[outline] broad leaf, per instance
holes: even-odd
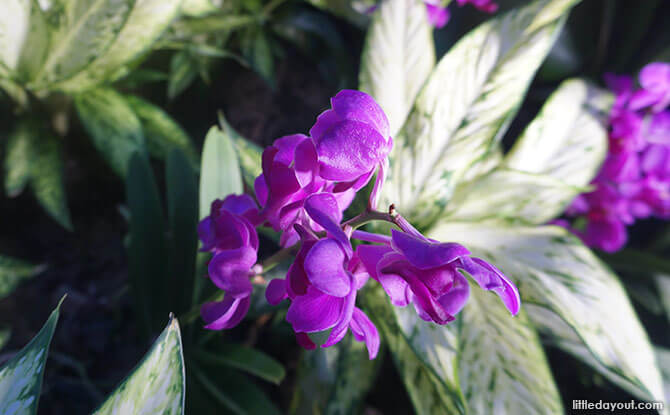
[[[359,406],[363,401],[367,393],[373,385],[382,361],[382,355],[371,361],[364,343],[353,341],[352,336],[348,336],[336,345],[326,348],[320,348],[310,351],[303,351],[298,368],[297,377],[297,384],[289,412],[294,415],[331,414],[345,414],[358,413]]]
[[[667,321],[670,322],[670,276],[663,274],[659,274],[655,276],[656,284],[661,301],[667,317]]]
[[[127,96],[126,99],[130,107],[135,113],[142,125],[143,134],[146,142],[146,148],[152,156],[164,159],[166,158],[171,149],[178,149],[187,157],[195,168],[197,165],[197,156],[191,140],[184,130],[164,111],[159,107],[143,99],[136,96]]]
[[[432,28],[427,19],[426,7],[421,0],[385,0],[378,8],[368,31],[361,61],[361,69],[359,77],[359,89],[372,95],[383,109],[389,119],[391,136],[395,136],[404,123],[418,93],[435,66],[435,55],[432,37]]]
[[[33,415],[37,414],[38,401],[40,395],[44,370],[51,341],[59,316],[60,302],[39,333],[19,352],[0,369],[0,414],[10,414]]]
[[[101,88],[75,96],[75,103],[79,116],[83,124],[101,155],[109,164],[115,172],[124,178],[128,168],[129,160],[134,153],[145,154],[144,140],[141,123],[122,95],[111,89]]]
[[[181,14],[190,17],[198,17],[202,16],[218,11],[221,4],[223,0],[183,0],[181,10]]]
[[[561,400],[537,334],[528,317],[528,313],[523,310],[513,318],[497,297],[480,289],[476,284],[472,284],[469,302],[464,309],[460,333],[459,376],[461,386],[468,405],[468,412],[478,414],[554,414],[563,413]]]
[[[557,91],[549,98],[536,118],[526,129],[509,154],[505,157],[504,164],[510,168],[531,173],[545,174],[574,186],[586,186],[596,174],[607,151],[606,113],[611,105],[611,94],[601,90],[582,80],[574,79],[563,82]]]
[[[530,173],[504,168],[493,170],[493,171],[471,182],[463,183],[457,187],[444,215],[451,221],[476,221],[486,219],[499,218],[531,223],[545,223],[561,214],[574,197],[589,189],[584,187],[575,187],[547,175]]]
[[[180,331],[176,317],[172,319],[169,324],[155,342],[151,349],[140,363],[94,413],[94,415],[149,414],[180,415],[184,413],[185,388],[185,369]]]
[[[211,203],[217,199],[222,199],[231,194],[240,194],[244,190],[238,160],[229,133],[213,126],[207,134],[203,148],[200,183],[200,219],[210,214]]]
[[[135,0],[131,10],[122,28],[117,32],[112,44],[102,53],[98,53],[97,58],[93,61],[82,71],[72,78],[55,86],[55,88],[71,92],[77,92],[89,89],[103,82],[110,82],[128,74],[129,70],[128,65],[142,55],[148,52],[154,43],[162,34],[177,15],[181,4],[181,0]],[[94,0],[98,2],[103,1],[107,3],[120,0]],[[117,16],[123,12],[117,10],[113,16]]]
[[[262,173],[262,155],[263,149],[256,144],[244,138],[235,130],[229,124],[224,117],[223,113],[219,113],[219,122],[221,129],[229,135],[234,145],[242,174],[244,183],[248,187],[253,189],[255,179]]]
[[[343,18],[360,27],[364,27],[368,23],[370,14],[373,6],[376,4],[376,0],[308,0],[309,3],[317,7],[327,11],[339,17]]]
[[[591,364],[609,378],[643,399],[662,400],[662,386],[650,342],[618,279],[578,239],[562,228],[553,226],[539,227],[511,227],[503,224],[487,223],[452,223],[439,225],[431,231],[431,236],[439,240],[460,242],[466,245],[472,252],[496,265],[517,284],[531,320],[548,339]],[[582,345],[587,353],[578,353],[570,344]]]
[[[170,64],[170,71],[167,84],[167,92],[168,98],[172,100],[180,94],[196,79],[198,72],[197,62],[193,56],[187,51],[179,51],[172,56]]]
[[[9,76],[23,80],[29,80],[39,68],[44,60],[49,43],[49,37],[45,18],[37,0],[3,0],[0,4],[0,77]]]
[[[364,291],[363,300],[367,311],[382,335],[383,341],[389,347],[395,364],[409,394],[418,415],[436,414],[467,414],[465,399],[460,390],[457,355],[459,348],[457,331],[453,323],[449,326],[440,326],[422,321],[412,308],[394,308],[383,291],[378,289]]]
[[[38,274],[44,270],[44,266],[34,265],[21,260],[1,255],[0,256],[0,299],[4,298],[13,292],[19,283]]]
[[[233,344],[225,344],[221,350],[217,350],[216,354],[204,351],[200,351],[196,352],[197,359],[208,365],[222,365],[241,370],[259,377],[270,382],[278,384],[282,381],[285,375],[285,369],[278,361],[262,352],[251,348]]]
[[[21,193],[30,180],[31,166],[33,162],[34,154],[34,143],[39,130],[36,120],[32,119],[23,119],[18,121],[8,138],[4,165],[5,171],[5,189],[7,196],[14,197]]]
[[[550,49],[565,20],[565,16],[576,0],[538,0],[520,9],[513,10],[483,24],[464,37],[442,58],[417,97],[416,103],[401,133],[397,135],[390,159],[391,167],[384,190],[383,204],[394,203],[413,221],[422,226],[430,224],[444,209],[462,175],[478,163],[485,161],[487,155],[502,137],[514,116],[537,69]]]
[[[665,399],[664,402],[670,401],[670,349],[659,347],[658,346],[655,348],[657,360],[662,374],[664,386]]]
[[[51,34],[50,48],[45,62],[36,78],[37,88],[71,77],[94,61],[108,50],[119,34],[125,23],[136,0],[73,0],[59,3],[59,9],[51,12],[50,21],[57,22]]]

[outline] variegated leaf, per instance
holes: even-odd
[[[522,100],[535,72],[552,46],[570,8],[577,0],[538,0],[522,8],[511,11],[481,25],[463,38],[442,58],[421,91],[402,131],[396,138],[390,160],[391,166],[383,194],[383,202],[396,204],[412,221],[421,226],[429,225],[444,209],[462,175],[475,164],[484,162],[489,152],[502,137]]]
[[[574,186],[586,186],[596,174],[607,151],[607,112],[611,104],[611,94],[596,87],[583,80],[574,79],[563,82],[556,92],[549,98],[536,118],[526,129],[504,160],[504,165],[517,170],[540,174],[545,174]]]
[[[665,400],[664,402],[670,402],[670,349],[659,347],[655,347],[657,360],[662,374],[664,386]]]
[[[211,203],[217,199],[223,199],[230,194],[240,194],[243,190],[243,185],[238,160],[229,134],[215,126],[208,132],[203,145],[200,184],[200,219],[210,214]]]
[[[7,415],[33,415],[37,413],[38,402],[41,390],[43,375],[51,340],[58,321],[60,305],[58,305],[40,331],[29,343],[0,369],[0,413]]]
[[[39,6],[37,0],[3,0],[0,4],[0,76],[10,76],[22,80],[27,80],[31,78],[43,63],[49,43],[49,36],[44,14]]]
[[[658,289],[659,296],[667,317],[667,321],[670,322],[670,276],[663,274],[659,274],[655,276],[656,285]]]
[[[437,225],[429,234],[435,239],[462,242],[474,253],[496,265],[517,284],[529,316],[540,332],[547,335],[550,340],[592,365],[606,376],[643,399],[661,400],[663,392],[659,373],[648,338],[619,281],[579,240],[563,228],[551,226],[539,227],[513,227],[499,223],[446,223]],[[582,345],[589,353],[578,353],[570,344]]]
[[[54,88],[70,92],[76,92],[86,90],[104,82],[110,82],[128,74],[129,68],[126,66],[143,54],[149,51],[151,47],[178,14],[182,0],[134,0],[126,21],[117,33],[109,47],[96,53],[94,60],[75,76],[54,86]],[[116,19],[121,13],[120,9],[113,15]],[[104,0],[107,3],[120,0]],[[103,0],[95,0],[99,2]]]
[[[100,88],[75,96],[75,105],[80,118],[95,146],[116,173],[125,178],[125,176],[131,156],[136,152],[144,154],[145,150],[144,140],[141,123],[130,106],[122,96],[112,89],[106,88]]]
[[[180,329],[176,318],[173,318],[141,362],[93,414],[98,415],[137,415],[148,414],[179,415],[184,413],[185,385],[185,370]]]
[[[435,66],[435,55],[432,34],[432,28],[427,19],[426,7],[421,0],[385,0],[378,8],[368,31],[361,60],[361,68],[359,76],[359,89],[373,96],[380,105],[389,119],[391,136],[395,136],[404,123],[418,93]]]
[[[181,10],[181,14],[190,17],[198,17],[202,16],[218,11],[220,6],[221,6],[222,0],[183,0]]]
[[[460,382],[468,407],[469,413],[478,414],[563,414],[561,400],[536,331],[524,310],[513,317],[498,298],[481,290],[478,285],[472,284],[469,303],[464,307],[460,334],[459,375]]]
[[[574,197],[589,189],[584,187],[575,187],[548,175],[531,173],[504,168],[499,168],[471,182],[461,183],[456,189],[444,217],[451,221],[477,221],[487,219],[506,219],[529,223],[545,223],[559,215],[564,211],[566,205],[572,201]]]
[[[379,289],[364,291],[362,295],[366,310],[381,333],[384,343],[389,347],[396,367],[401,376],[416,411],[420,415],[455,414],[466,414],[466,404],[459,385],[458,360],[459,341],[455,322],[447,326],[440,326],[426,322],[420,319],[412,308],[397,308],[392,306],[383,291]]]
[[[57,23],[51,34],[50,48],[43,66],[36,77],[35,84],[36,89],[42,88],[51,83],[71,77],[93,62],[110,48],[124,26],[135,1],[136,0],[73,0],[65,2],[60,2],[57,10],[50,11],[50,21]]]
[[[244,182],[250,189],[254,189],[254,181],[262,173],[262,155],[263,149],[259,146],[240,135],[226,120],[221,112],[219,115],[219,123],[223,131],[227,132],[230,136],[235,148]]]

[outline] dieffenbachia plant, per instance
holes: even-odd
[[[17,120],[8,133],[5,167],[5,191],[10,196],[18,195],[28,184],[44,209],[65,228],[72,228],[63,187],[61,152],[61,137],[67,134],[71,102],[99,152],[117,174],[124,176],[133,153],[164,157],[171,148],[181,148],[194,162],[196,158],[188,136],[162,109],[142,99],[117,92],[110,84],[130,74],[178,15],[182,0],[8,0],[0,3],[0,87],[16,104]]]
[[[180,415],[184,414],[185,384],[185,371],[180,331],[177,320],[172,318],[168,325],[155,341],[152,347],[139,364],[117,388],[110,394],[93,414],[98,415],[108,415],[124,414],[135,415],[153,413]],[[0,368],[0,414],[23,415],[36,414],[38,406],[44,372],[52,337],[56,328],[60,307],[60,303],[43,327],[30,343],[17,353]]]
[[[395,145],[390,155],[390,168],[382,193],[382,203],[391,203],[431,238],[461,242],[481,257],[495,264],[518,286],[523,305],[519,315],[511,319],[500,304],[482,299],[477,291],[457,321],[444,327],[425,323],[408,310],[392,308],[375,291],[365,297],[373,320],[379,324],[418,413],[562,413],[561,401],[539,339],[567,351],[640,399],[663,400],[663,385],[652,346],[618,279],[592,252],[566,230],[545,224],[560,215],[573,198],[587,187],[597,171],[608,148],[603,118],[613,98],[579,78],[562,83],[506,155],[499,144],[523,99],[530,82],[561,29],[574,0],[540,0],[494,18],[470,32],[433,66],[433,45],[422,4],[411,0],[384,1],[370,26],[362,60],[360,89],[374,95],[390,117]]]

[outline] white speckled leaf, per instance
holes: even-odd
[[[529,223],[544,223],[563,213],[565,206],[569,203],[579,194],[588,189],[584,187],[575,187],[547,175],[530,173],[503,168],[499,168],[473,181],[460,184],[456,189],[444,217],[451,221],[476,221],[495,218],[500,218]]]
[[[665,397],[666,407],[668,402],[670,402],[670,349],[665,348],[656,346],[655,348],[657,360],[662,374],[664,386]]]
[[[31,77],[43,62],[49,43],[49,36],[44,15],[36,0],[2,0],[0,4],[0,76],[10,76],[25,80]]]
[[[85,90],[103,82],[109,82],[126,75],[129,70],[126,66],[144,53],[148,51],[177,15],[181,4],[181,0],[135,0],[131,10],[124,25],[111,45],[105,52],[98,55],[96,59],[82,71],[72,78],[54,87],[65,91],[74,92]]]
[[[475,284],[471,284],[471,294],[468,304],[464,307],[460,335],[459,374],[460,383],[468,406],[469,413],[478,414],[563,414],[561,400],[536,331],[531,323],[525,310],[512,317],[497,296],[482,290]]]
[[[60,303],[40,331],[29,343],[0,369],[0,413],[4,415],[36,415],[38,403],[46,360],[51,340],[58,320]]]
[[[545,174],[574,186],[583,186],[588,185],[597,172],[608,148],[606,127],[607,115],[612,99],[611,94],[596,87],[583,80],[574,79],[563,82],[556,92],[551,95],[534,121],[530,123],[503,162],[509,168],[532,173]]]
[[[98,415],[179,415],[184,413],[185,385],[185,370],[179,325],[175,317],[169,323],[142,361],[93,414]]]
[[[431,27],[427,20],[426,6],[419,0],[385,0],[377,9],[368,31],[361,60],[361,68],[359,76],[359,89],[373,96],[385,112],[390,122],[390,132],[393,137],[404,123],[418,92],[435,66],[435,55]]]
[[[423,226],[430,224],[444,209],[462,175],[475,164],[483,161],[501,138],[515,114],[537,69],[554,43],[569,10],[576,0],[539,0],[519,9],[513,10],[483,24],[462,38],[440,61],[421,91],[402,131],[395,139],[395,144],[390,158],[391,166],[383,194],[383,204],[394,203],[416,224]]]
[[[447,223],[438,225],[429,234],[436,239],[463,243],[475,254],[489,261],[498,267],[517,284],[525,307],[534,325],[553,342],[592,365],[606,376],[643,399],[662,400],[663,392],[660,376],[649,340],[618,279],[578,239],[562,228],[553,226],[535,227],[516,227],[493,222],[489,223]],[[578,344],[590,353],[579,353],[568,344]]]

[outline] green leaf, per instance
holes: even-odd
[[[0,414],[10,414],[33,415],[37,414],[38,401],[40,395],[44,370],[51,341],[59,316],[60,302],[58,306],[52,313],[49,318],[38,334],[20,351],[0,369]]]
[[[665,348],[656,346],[655,348],[657,360],[662,374],[664,386],[665,399],[664,403],[670,401],[670,349]]]
[[[128,207],[130,212],[129,235],[129,242],[127,251],[129,280],[139,318],[143,319],[148,335],[161,327],[165,317],[171,310],[174,300],[171,295],[176,287],[175,275],[168,272],[167,264],[168,252],[166,226],[160,198],[151,167],[145,158],[135,154],[131,160],[126,181],[126,191]]]
[[[147,149],[151,155],[162,159],[166,158],[171,149],[179,149],[188,159],[194,167],[197,167],[197,155],[191,140],[184,130],[164,111],[159,107],[143,99],[136,96],[126,96],[126,100],[130,107],[135,113],[141,123]]]
[[[375,324],[379,329],[384,343],[389,347],[396,367],[409,394],[417,414],[421,415],[434,414],[466,414],[465,398],[460,391],[457,354],[459,349],[457,331],[453,325],[441,326],[427,323],[419,318],[413,308],[398,308],[391,305],[385,293],[380,289],[364,290],[362,298],[367,311]]]
[[[131,373],[93,414],[97,415],[146,414],[178,415],[184,414],[185,386],[185,369],[180,331],[177,319],[173,317],[169,324],[154,343],[151,349],[135,369]]]
[[[222,199],[231,194],[241,194],[243,190],[243,185],[236,153],[229,133],[215,126],[209,129],[203,148],[200,183],[200,219],[209,215],[211,203],[217,199]]]
[[[381,365],[382,356],[370,361],[365,344],[353,340],[352,336],[348,336],[336,345],[326,348],[320,348],[310,351],[303,351],[298,368],[297,383],[289,412],[294,415],[331,414],[347,414],[358,413],[359,408],[369,390],[373,385]]]
[[[435,66],[435,55],[432,37],[432,28],[427,19],[426,6],[421,0],[386,0],[379,7],[368,30],[361,60],[361,68],[359,78],[359,89],[372,95],[380,105],[389,119],[391,136],[395,136],[404,123],[418,93]]]
[[[210,0],[183,0],[181,10],[181,14],[185,16],[192,17],[197,17],[204,16],[211,13],[218,11],[221,1],[217,1],[218,5],[214,5],[214,1]]]
[[[665,313],[667,317],[667,321],[670,322],[670,276],[663,274],[659,274],[655,276],[655,280],[659,295],[661,299]]]
[[[38,274],[44,270],[44,266],[40,265],[34,265],[24,261],[2,255],[0,255],[0,299],[4,298],[13,292],[13,291],[21,282]]]
[[[219,114],[219,123],[222,130],[228,133],[234,145],[242,174],[244,182],[250,189],[254,189],[254,181],[262,172],[262,155],[263,149],[256,144],[246,139],[230,126],[221,112]]]
[[[367,25],[369,20],[368,10],[377,3],[373,0],[308,0],[309,3],[316,7],[332,13],[337,16],[345,19],[359,27],[363,27]]]
[[[125,177],[130,159],[134,153],[145,154],[144,139],[140,121],[124,98],[114,90],[107,88],[100,88],[75,96],[75,105],[82,123],[93,141],[94,145],[116,173],[121,176]]]
[[[0,349],[1,351],[8,342],[11,336],[11,329],[10,329],[6,327],[2,327],[1,329],[0,327]]]
[[[278,361],[262,352],[248,347],[232,344],[225,344],[221,350],[217,350],[216,354],[201,350],[196,352],[196,356],[203,364],[210,365],[222,365],[241,370],[273,383],[278,384],[284,379],[285,375],[284,367]]]
[[[526,129],[503,162],[508,168],[539,174],[544,174],[578,187],[586,186],[596,174],[607,152],[608,145],[606,123],[612,96],[607,92],[599,89],[583,80],[573,79],[562,83],[556,92],[549,98],[536,118]]]
[[[73,0],[59,3],[60,8],[50,15],[50,22],[57,22],[51,34],[51,42],[47,57],[40,71],[36,77],[37,88],[74,76],[78,72],[88,66],[107,51],[118,36],[129,16],[134,0]]]
[[[561,399],[555,384],[536,331],[524,310],[513,317],[498,298],[483,291],[477,284],[471,284],[471,295],[468,303],[462,312],[463,316],[460,333],[459,376],[463,394],[465,395],[470,413],[521,414],[554,414],[563,413]]]
[[[68,230],[72,230],[72,226],[66,199],[63,178],[63,168],[61,159],[60,142],[44,124],[41,120],[33,117],[20,119],[9,138],[5,166],[6,171],[5,186],[7,194],[12,197],[20,194],[26,184],[30,183],[35,197],[45,210],[62,226]]]
[[[196,174],[183,153],[176,149],[172,149],[168,155],[166,165],[166,180],[168,215],[168,220],[170,232],[169,245],[169,269],[173,276],[176,305],[173,309],[179,313],[187,311],[191,304],[196,255],[198,244],[197,230],[198,218],[198,186]]]
[[[91,88],[101,83],[113,81],[129,73],[129,64],[148,52],[154,43],[162,34],[177,15],[181,4],[181,0],[138,0],[133,2],[132,9],[128,15],[127,19],[109,47],[97,54],[96,59],[75,76],[55,86],[55,88],[70,92],[80,92]],[[121,0],[104,0],[107,3],[117,2]],[[114,14],[115,18],[122,12],[118,10]],[[99,2],[103,0],[95,0]]]
[[[197,62],[188,51],[181,51],[173,55],[170,64],[170,70],[168,79],[167,94],[169,99],[172,100],[180,94],[196,79],[198,72]]]
[[[9,76],[23,80],[29,80],[43,63],[49,43],[49,36],[44,15],[38,4],[37,0],[5,0],[0,3],[0,77]]]
[[[566,206],[579,194],[589,189],[585,187],[575,187],[548,175],[531,173],[504,168],[500,168],[482,176],[471,182],[465,182],[457,187],[443,217],[453,221],[475,221],[498,218],[530,223],[545,223],[559,215],[564,211]]]
[[[254,71],[260,75],[269,85],[274,87],[274,60],[268,36],[264,31],[253,28],[247,31],[241,42],[241,46],[244,56]]]
[[[429,235],[434,238],[464,243],[473,253],[491,262],[514,281],[519,288],[525,308],[533,323],[548,340],[592,365],[610,379],[642,399],[655,400],[662,399],[662,388],[659,374],[649,340],[618,279],[575,237],[563,228],[551,226],[539,227],[514,227],[493,223],[451,223],[438,225]],[[581,347],[583,352],[577,351],[575,347]]]
[[[444,209],[456,185],[465,173],[475,165],[485,161],[490,151],[496,147],[514,116],[537,69],[552,46],[563,25],[567,13],[576,0],[538,0],[522,8],[510,11],[481,25],[460,40],[440,61],[421,91],[402,131],[394,140],[394,148],[390,157],[391,168],[383,192],[383,206],[394,202],[415,225],[426,226],[435,220]]]

